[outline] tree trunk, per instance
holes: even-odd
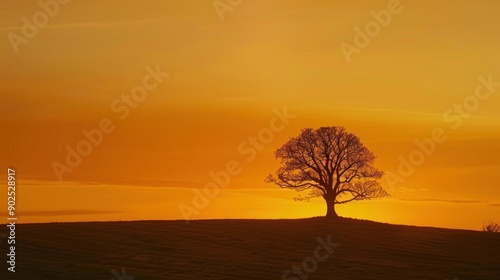
[[[327,209],[326,218],[331,219],[335,219],[339,217],[335,210],[335,196],[333,196],[329,194],[325,195],[323,195],[327,205]]]

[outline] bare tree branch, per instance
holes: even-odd
[[[387,192],[376,181],[383,176],[383,172],[374,167],[375,155],[367,149],[356,135],[348,132],[342,127],[331,127],[323,127],[316,129],[306,128],[301,131],[300,135],[291,139],[275,152],[276,158],[280,160],[283,165],[277,171],[275,175],[269,175],[266,182],[275,184],[282,188],[289,188],[299,191],[312,190],[306,199],[318,196],[323,196],[329,205],[342,204],[357,200],[371,199],[388,196]]]

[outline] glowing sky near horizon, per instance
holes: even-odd
[[[395,223],[479,229],[485,221],[500,219],[500,148],[500,87],[495,87],[488,98],[479,101],[477,108],[466,117],[457,112],[456,106],[474,94],[482,76],[500,82],[500,39],[497,35],[499,2],[401,1],[402,11],[348,63],[339,47],[343,41],[353,45],[354,29],[374,20],[370,12],[385,9],[389,1],[367,1],[357,2],[280,0],[274,1],[245,1],[220,20],[210,0],[191,3],[184,1],[105,1],[69,1],[16,55],[8,39],[9,32],[22,33],[22,17],[31,18],[40,8],[37,1],[7,2],[0,4],[1,99],[0,106],[2,168],[15,167],[20,181],[19,212],[20,222],[146,219],[183,219],[177,205],[191,202],[194,188],[201,188],[212,180],[209,173],[223,171],[230,160],[241,163],[242,172],[194,218],[287,218],[323,215],[327,208],[320,200],[293,202],[294,193],[264,183],[265,177],[279,166],[272,153],[302,128],[339,125],[358,135],[367,147],[377,155],[376,166],[388,173],[397,174],[401,156],[406,159],[416,148],[415,140],[430,139],[433,129],[442,128],[447,137],[412,175],[391,189],[386,179],[380,180],[392,197],[384,199],[339,206],[339,213],[344,216]],[[68,146],[74,148],[84,137],[81,131],[96,129],[103,118],[111,119],[116,128],[60,182],[51,166],[54,161],[64,163]],[[111,108],[112,102],[142,82],[148,67],[157,65],[170,74],[123,120]],[[285,108],[295,116],[251,161],[237,150],[240,145],[269,125],[274,109]],[[5,201],[6,192],[0,192],[0,200]]]

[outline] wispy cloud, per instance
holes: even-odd
[[[66,187],[76,186],[74,187],[91,186],[109,185],[118,186],[130,186],[153,187],[166,187],[170,188],[175,187],[198,187],[203,185],[206,181],[184,180],[186,181],[176,180],[150,180],[133,177],[85,177],[73,178],[76,180],[70,181],[65,181],[63,184],[60,182],[48,177],[30,177],[27,179],[23,178],[22,183],[26,186],[30,186],[49,187],[54,186],[58,187],[62,185]],[[6,183],[0,180],[0,183]]]
[[[55,24],[47,25],[42,28],[46,29],[57,29],[80,28],[115,28],[132,26],[137,25],[141,25],[156,24],[161,23],[164,19],[141,19],[137,20],[124,21],[104,22],[79,22],[71,23]],[[20,26],[15,26],[13,27],[0,27],[0,31],[15,31],[20,30],[24,27]]]
[[[23,210],[22,215],[28,217],[28,216],[32,217],[43,216],[64,216],[85,215],[98,215],[109,214],[124,213],[120,211],[103,211],[81,210],[66,210],[64,211],[24,211]],[[2,215],[7,216],[7,213],[2,213]]]
[[[237,97],[224,97],[214,98],[214,100],[221,101],[244,101],[253,100],[266,99],[269,97],[259,96],[241,96]]]
[[[430,191],[430,189],[426,188],[420,188],[416,189],[414,188],[398,187],[391,191],[405,193],[426,192]]]
[[[389,108],[361,107],[347,107],[345,108],[354,111],[376,112],[385,114],[386,113],[405,115],[408,115],[423,116],[441,119],[443,117],[443,113],[441,112],[433,112],[419,111],[401,110]],[[487,120],[493,120],[495,119],[491,117],[477,116],[471,116],[470,119]]]
[[[463,199],[450,199],[430,198],[398,198],[398,200],[406,201],[423,202],[443,202],[448,203],[469,204],[478,204],[482,203],[487,204],[490,202],[487,200],[483,200]]]

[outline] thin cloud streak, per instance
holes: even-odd
[[[441,119],[443,117],[443,113],[438,112],[438,113],[419,111],[413,111],[401,110],[385,108],[381,108],[357,107],[347,107],[345,108],[350,110],[357,111],[374,112],[387,113],[395,113],[409,115],[425,116],[432,117],[440,118]],[[472,119],[483,120],[495,120],[494,118],[481,116],[471,116],[468,118]]]
[[[47,216],[65,216],[86,215],[96,215],[111,214],[124,213],[121,211],[103,211],[81,210],[68,210],[66,211],[63,210],[59,211],[27,211],[21,212],[22,216],[28,217],[28,216],[32,217]],[[2,215],[7,216],[7,213],[3,213]]]
[[[478,200],[458,199],[449,199],[429,198],[398,198],[398,200],[406,201],[421,202],[442,202],[449,203],[468,204],[479,204],[483,203],[485,204],[489,204],[489,200]]]
[[[42,28],[45,29],[55,29],[76,28],[107,28],[126,27],[132,25],[143,25],[155,23],[159,23],[165,20],[160,19],[142,19],[140,20],[127,21],[107,22],[83,22],[77,23],[57,24],[47,25]],[[21,30],[24,26],[18,26],[14,27],[0,27],[0,31],[16,31]]]

